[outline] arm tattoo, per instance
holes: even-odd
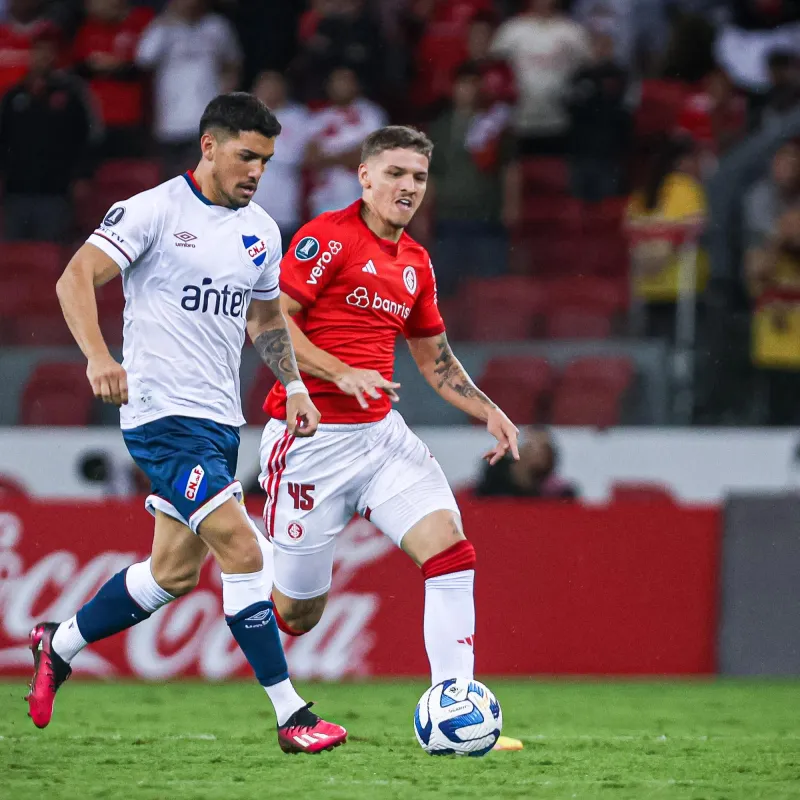
[[[254,340],[254,345],[262,360],[272,371],[276,377],[284,386],[291,381],[300,379],[299,371],[297,366],[296,359],[289,332],[285,326],[277,329],[264,331]]]
[[[482,392],[476,387],[462,366],[455,357],[447,339],[446,334],[442,334],[437,341],[438,354],[435,360],[434,375],[436,375],[436,385],[439,392],[446,386],[459,395],[467,399],[475,398],[480,402],[495,408],[494,403]]]

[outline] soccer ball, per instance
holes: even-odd
[[[502,713],[499,703],[491,691],[483,684],[475,680],[459,678],[446,680],[433,686],[424,693],[416,707],[414,722],[416,736],[423,749],[430,755],[466,755],[475,757],[484,756],[492,749],[501,733],[502,725]]]

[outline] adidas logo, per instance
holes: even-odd
[[[370,274],[377,275],[377,271],[375,266],[372,260],[369,260],[366,265],[362,268],[362,272],[368,273]]]
[[[318,741],[323,741],[331,737],[326,734],[320,732],[318,733],[314,733],[294,735],[292,738],[302,746],[309,746],[314,744]]]

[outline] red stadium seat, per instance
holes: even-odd
[[[48,278],[54,283],[60,275],[67,263],[65,250],[59,245],[43,242],[6,242],[0,244],[0,272],[5,276],[26,276],[36,275]]]
[[[272,372],[265,366],[261,365],[255,375],[247,393],[244,411],[244,415],[249,425],[264,425],[270,418],[263,410],[263,406],[266,396],[276,381]]]
[[[82,426],[90,423],[94,399],[86,377],[86,368],[84,364],[77,362],[72,363],[41,363],[35,368],[26,385],[22,396],[21,405],[20,422],[24,425],[49,425]]]
[[[596,386],[589,392],[584,386],[564,382],[559,387],[553,399],[551,421],[553,425],[576,426],[590,426],[602,428],[611,427],[619,423],[620,417],[621,395],[612,387]]]
[[[556,158],[541,158],[535,157],[522,160],[523,189],[526,194],[547,195],[564,195],[568,193],[568,168],[565,160]]]
[[[613,314],[621,312],[627,305],[627,286],[625,282],[592,276],[576,276],[567,278],[549,281],[545,288],[549,309],[559,308],[582,309],[589,311]]]
[[[555,378],[554,369],[545,359],[527,356],[493,358],[488,362],[478,383],[482,390],[499,403],[506,413],[519,424],[534,424],[543,421],[545,416]]]
[[[613,277],[618,275],[627,285],[629,270],[629,245],[627,240],[620,232],[614,231],[607,235],[597,235],[586,241],[585,246],[585,260],[586,272],[593,275]]]
[[[558,308],[546,316],[545,331],[546,337],[550,339],[601,339],[610,338],[612,330],[612,320],[609,314],[602,312],[593,312],[582,309]]]
[[[627,357],[621,356],[619,357],[585,357],[576,359],[569,363],[562,373],[562,381],[584,386],[601,384],[613,387],[619,391],[627,390],[633,379],[634,369],[632,362]]]
[[[154,187],[162,181],[162,171],[159,162],[142,159],[120,159],[108,161],[101,165],[94,176],[94,184],[99,189],[118,192],[117,200],[125,199],[133,195]]]
[[[668,486],[656,483],[636,482],[621,482],[612,484],[611,501],[615,502],[672,503],[676,501]]]
[[[12,343],[18,346],[74,346],[75,342],[63,317],[60,312],[48,313],[42,313],[34,312],[17,317],[12,323]]]
[[[472,341],[513,341],[530,339],[536,332],[537,323],[542,307],[543,296],[539,285],[528,278],[517,276],[510,277],[468,281],[461,290],[460,297],[462,305],[463,335]]]

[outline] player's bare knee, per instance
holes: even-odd
[[[453,511],[442,509],[427,515],[409,530],[403,538],[401,545],[402,549],[420,566],[429,559],[440,554],[459,542],[466,539],[463,529],[460,516]]]
[[[154,579],[159,586],[175,598],[188,594],[198,585],[200,573],[200,566],[181,564],[160,564],[153,562],[150,567]]]

